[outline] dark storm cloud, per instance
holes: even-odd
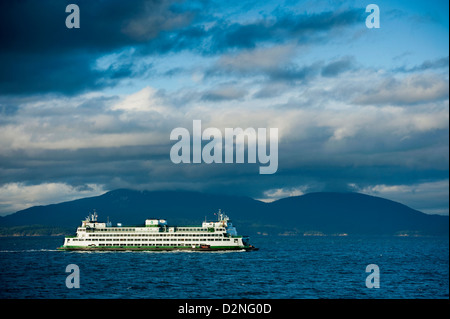
[[[184,13],[173,13],[169,5],[175,1],[157,1],[145,0],[123,1],[119,0],[99,1],[79,0],[74,2],[80,7],[80,29],[68,29],[65,24],[66,17],[70,14],[65,12],[66,6],[74,1],[55,1],[47,0],[37,1],[27,0],[1,2],[1,21],[2,51],[24,53],[70,52],[74,53],[78,50],[88,49],[93,52],[97,51],[103,52],[146,41],[157,36],[161,31],[170,29],[177,26],[182,26],[185,21],[177,17]],[[145,39],[140,34],[141,30],[145,35]],[[175,19],[179,23],[172,23]],[[168,20],[163,23],[158,23],[164,20]],[[154,22],[150,24],[148,20]]]
[[[41,55],[27,54],[0,53],[0,57],[2,70],[0,77],[0,93],[7,94],[13,94],[28,93],[32,94],[50,92],[58,92],[66,94],[72,94],[87,90],[94,90],[115,82],[115,80],[125,77],[133,76],[134,72],[130,68],[122,67],[120,69],[94,70],[87,61],[91,61],[92,55],[87,53],[69,54],[54,54],[50,53]]]
[[[0,55],[0,93],[7,94],[50,92],[59,92],[70,94],[86,90],[92,90],[117,83],[119,79],[138,75],[142,71],[132,70],[132,63],[115,69],[98,70],[92,67],[96,59],[107,53],[131,46],[138,46],[149,39],[157,37],[161,31],[183,26],[190,20],[184,13],[172,12],[170,5],[173,1],[116,1],[76,1],[80,8],[80,29],[68,29],[65,25],[65,20],[69,13],[65,12],[66,5],[73,1],[4,1],[0,3],[0,32],[2,41]]]
[[[72,1],[8,1],[0,3],[0,32],[2,43],[0,54],[0,94],[14,94],[56,92],[71,94],[113,86],[123,79],[148,74],[142,67],[135,67],[132,61],[146,55],[157,55],[185,50],[190,50],[203,55],[219,54],[235,49],[244,49],[253,48],[260,44],[268,43],[275,44],[293,40],[300,43],[314,40],[316,36],[322,32],[360,22],[362,18],[362,10],[352,10],[314,14],[295,14],[283,12],[274,12],[273,16],[248,23],[230,23],[224,19],[214,22],[213,26],[208,28],[201,23],[211,18],[201,14],[201,8],[208,5],[199,2],[198,8],[188,3],[184,5],[175,1],[121,1],[117,0],[100,2],[80,0],[76,2],[80,8],[80,29],[69,29],[64,25],[67,14],[64,7]],[[130,63],[122,63],[120,67],[101,69],[95,68],[95,61],[102,56],[132,47],[136,50],[130,55]],[[291,68],[274,72],[273,77],[278,78],[282,77],[299,78],[304,77],[304,71]],[[144,67],[151,68],[151,64]]]
[[[147,162],[166,162],[169,151],[169,145],[144,145],[140,146],[129,146],[106,148],[95,148],[71,150],[19,149],[0,155],[0,175],[3,183],[10,183],[20,180],[32,184],[38,184],[43,181],[64,182],[74,185],[79,185],[87,183],[98,183],[107,185],[117,177],[126,177],[123,179],[139,184],[148,181],[149,175],[155,170],[145,166]],[[147,174],[142,173],[147,170]]]

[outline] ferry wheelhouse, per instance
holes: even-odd
[[[248,236],[239,236],[236,230],[228,216],[219,211],[218,215],[218,220],[210,222],[204,221],[201,226],[172,226],[168,225],[166,220],[162,219],[149,219],[145,220],[145,224],[140,226],[122,226],[120,223],[113,227],[110,222],[104,223],[97,220],[98,216],[95,211],[83,220],[81,226],[77,228],[76,236],[70,237],[66,237],[63,245],[57,249],[62,250],[108,250],[112,251],[135,250],[140,251],[144,250],[157,251],[180,250],[208,251],[237,250],[247,251],[258,250],[254,246],[250,245]]]

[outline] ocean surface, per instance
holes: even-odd
[[[63,242],[63,237],[16,237],[0,238],[0,298],[31,298],[35,299],[92,298],[107,299],[111,298],[216,299],[315,299],[320,298],[373,299],[440,299],[449,299],[449,239],[445,237],[331,237],[255,237],[251,242],[261,250],[252,252],[69,252],[56,250]],[[80,288],[70,288],[66,287],[66,278],[73,274],[65,269],[70,264],[78,265]],[[365,269],[370,263],[379,267],[379,288],[367,288],[366,277],[374,275]]]

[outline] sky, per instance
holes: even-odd
[[[449,215],[449,1],[202,1],[142,0],[76,1],[0,1],[0,217],[31,206],[55,203],[96,195],[119,188],[143,190],[186,190],[247,196],[266,201],[320,191],[357,192],[391,199],[430,214]],[[201,120],[202,128],[278,128],[278,170],[273,174],[259,174],[259,163],[172,163],[169,153],[174,143],[169,137],[172,130],[180,126],[192,132],[193,120]],[[66,28],[66,6],[71,3],[79,5],[80,28]],[[366,6],[373,3],[379,7],[380,28],[368,28]]]

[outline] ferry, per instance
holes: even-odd
[[[122,226],[119,222],[116,226],[112,226],[111,222],[99,222],[96,211],[88,215],[76,232],[76,236],[65,237],[64,244],[56,249],[58,250],[81,251],[171,251],[175,250],[186,251],[254,251],[259,249],[249,244],[249,236],[239,236],[229,217],[220,211],[216,214],[219,220],[210,222],[205,220],[201,226],[170,226],[165,219],[146,219],[144,225],[136,226]]]

